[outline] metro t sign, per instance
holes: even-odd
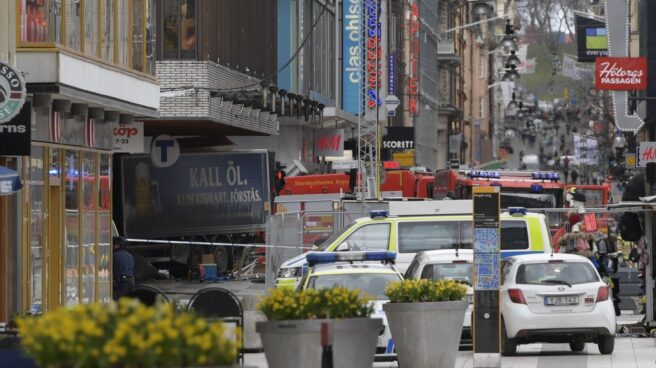
[[[647,63],[645,57],[638,57],[634,58],[624,57],[601,57],[596,58],[595,73],[595,87],[599,90],[618,90],[622,91],[633,90],[644,90],[647,86]]]

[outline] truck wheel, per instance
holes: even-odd
[[[230,252],[228,248],[224,246],[220,246],[215,249],[214,254],[215,262],[217,265],[217,272],[220,273],[229,271],[230,265]]]

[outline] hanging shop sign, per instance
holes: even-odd
[[[399,162],[395,158],[395,153],[400,153],[413,152],[415,140],[414,127],[389,127],[386,134],[382,139],[382,143],[381,158],[384,160],[391,160]],[[414,161],[413,163],[407,166],[414,166]],[[406,165],[400,164],[404,166]]]
[[[365,86],[367,92],[366,105],[368,109],[373,109],[382,104],[382,100],[380,96],[380,92],[382,85],[382,68],[383,56],[381,44],[382,31],[382,27],[380,19],[381,11],[381,0],[366,0],[366,32],[367,36],[366,41],[366,54],[367,60],[366,81]]]
[[[361,12],[360,11],[360,0],[345,0],[343,4],[342,43],[342,106],[343,110],[354,114],[359,114],[359,88],[361,76],[360,41]]]
[[[10,121],[0,124],[0,155],[19,156],[29,156],[31,152],[31,106],[30,102],[25,102],[22,106],[19,113],[13,117]]]
[[[409,99],[408,108],[411,116],[419,116],[419,76],[420,48],[419,35],[420,23],[419,5],[417,1],[414,1],[411,6],[410,16],[408,25],[409,35],[409,60],[408,89]]]
[[[25,83],[19,71],[7,64],[0,62],[0,124],[8,122],[14,117],[19,114],[25,102],[26,96]]]
[[[339,157],[343,156],[344,148],[344,129],[324,129],[315,131],[315,156],[322,156]]]
[[[578,62],[595,62],[595,58],[608,56],[608,35],[605,23],[601,21],[577,15],[576,14],[575,19],[577,39],[578,55]]]
[[[647,86],[647,62],[645,57],[637,57],[633,58],[625,57],[602,57],[596,59],[595,70],[595,87],[599,90],[644,90]]]
[[[396,93],[396,56],[394,53],[390,53],[388,59],[388,95],[395,95]]]

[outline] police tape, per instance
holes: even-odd
[[[312,250],[313,247],[299,246],[269,245],[271,244],[234,243],[214,242],[186,241],[182,240],[160,240],[144,239],[129,238],[125,239],[128,243],[151,244],[178,245],[188,245],[211,246],[245,247],[266,248],[277,248],[300,249],[305,249]],[[139,246],[137,245],[129,245],[132,246]]]

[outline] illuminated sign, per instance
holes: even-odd
[[[408,106],[409,112],[411,116],[419,116],[419,59],[420,55],[419,30],[419,23],[420,22],[418,1],[412,3],[408,27],[410,44],[409,47],[409,52],[410,56],[409,61],[408,88],[409,101]]]
[[[603,22],[578,15],[576,15],[575,18],[577,38],[578,54],[578,62],[594,62],[596,57],[608,56],[608,37],[606,25]]]
[[[395,95],[396,93],[396,58],[395,54],[391,53],[389,54],[388,67],[388,95]]]
[[[381,6],[381,0],[366,0],[367,32],[366,48],[367,52],[366,88],[367,92],[367,99],[366,103],[368,108],[374,108],[383,102],[379,95],[379,90],[382,85],[381,75],[382,71],[381,65],[382,61],[381,34],[382,35],[380,18]]]
[[[343,5],[342,46],[342,109],[353,114],[359,114],[359,109],[360,95],[359,91],[361,74],[360,69],[361,65],[360,54],[360,29],[361,25],[360,0],[344,0]]]

